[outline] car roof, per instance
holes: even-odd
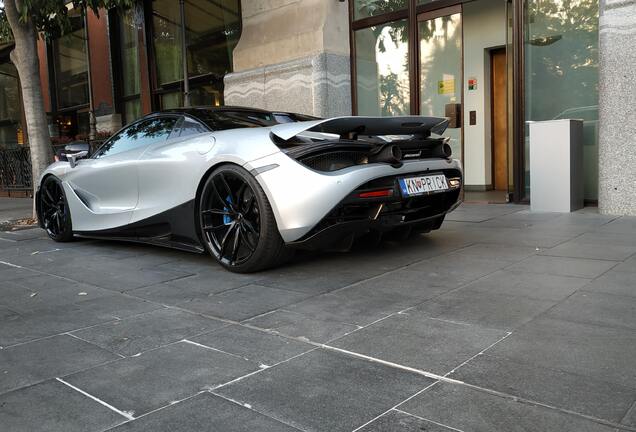
[[[240,106],[196,106],[194,107],[185,107],[168,109],[154,112],[143,117],[143,119],[150,119],[158,116],[167,115],[183,115],[191,117],[201,122],[211,130],[218,130],[233,129],[239,127],[260,127],[271,126],[280,123],[274,119],[278,116],[285,116],[291,119],[291,121],[304,121],[318,119],[315,117],[307,115],[280,111],[270,111],[257,108],[244,107]]]
[[[295,115],[296,113],[281,111],[272,111],[249,107],[225,105],[226,106],[205,106],[183,107],[167,109],[153,112],[144,117],[150,117],[165,114],[182,114],[197,117],[205,112],[205,113],[216,112],[241,112],[252,113],[275,114]]]

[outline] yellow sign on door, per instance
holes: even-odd
[[[445,80],[442,80],[438,81],[438,94],[454,94],[455,92],[455,80],[453,79],[449,79]]]

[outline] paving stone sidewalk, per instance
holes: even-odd
[[[603,216],[591,208],[571,214],[532,213],[525,205],[463,205],[449,216],[441,230],[400,243],[385,242],[376,249],[334,254],[304,254],[282,268],[251,275],[229,274],[205,256],[140,245],[89,240],[55,244],[38,229],[0,233],[0,431],[120,432],[253,431],[399,432],[424,431],[504,432],[521,431],[587,432],[636,431],[636,218]]]
[[[28,218],[32,216],[33,200],[29,198],[0,197],[0,223],[1,223],[17,219]]]

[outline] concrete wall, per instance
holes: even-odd
[[[463,4],[464,64],[464,163],[466,185],[473,186],[488,186],[492,185],[490,85],[490,64],[489,49],[504,46],[506,42],[506,9],[505,0],[480,0]],[[478,85],[476,90],[472,91],[468,90],[467,80],[472,77],[477,78]],[[469,126],[469,111],[476,111],[476,125]]]
[[[600,43],[599,48],[599,207],[601,214],[636,215],[636,102],[636,88],[634,81],[636,66],[636,0],[601,0],[600,9],[599,34]]]
[[[225,103],[229,105],[241,105],[268,109],[292,111],[322,116],[351,114],[348,15],[348,2],[317,0],[251,0],[242,2],[243,29],[240,40],[233,53],[234,73],[225,76]]]

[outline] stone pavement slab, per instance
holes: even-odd
[[[245,320],[256,316],[300,301],[308,297],[308,295],[292,291],[256,285],[249,285],[229,290],[218,294],[209,296],[203,299],[197,299],[177,304],[178,307],[194,312],[220,318],[238,321]]]
[[[585,286],[583,289],[587,291],[600,292],[611,294],[636,297],[636,273],[622,271],[617,267],[597,278]]]
[[[103,431],[122,423],[126,418],[116,413],[108,408],[55,380],[50,380],[34,386],[24,388],[0,395],[0,424],[5,431],[18,432],[50,432],[55,431],[74,432]]]
[[[511,295],[476,291],[466,287],[440,296],[416,307],[416,311],[424,315],[439,319],[474,324],[483,327],[510,330],[530,321],[535,317],[548,310],[555,305],[554,301],[526,297],[521,302],[519,297]]]
[[[189,432],[202,431],[235,432],[298,432],[299,430],[249,409],[206,392],[163,409],[155,414],[128,422],[109,431],[114,432]]]
[[[0,324],[0,346],[8,346],[62,333],[69,332],[94,325],[113,321],[133,315],[161,308],[161,306],[138,299],[119,294],[113,293],[110,295],[97,298],[79,301],[71,304],[43,309],[39,309],[22,314],[14,314],[4,319]]]
[[[451,432],[456,430],[432,422],[402,411],[396,410],[391,411],[383,415],[370,423],[359,430],[359,432],[444,432]]]
[[[67,335],[60,335],[7,348],[0,350],[0,394],[5,392],[34,384],[46,380],[86,369],[119,359],[120,357],[96,346]]]
[[[605,260],[600,260],[576,258],[545,256],[532,256],[516,264],[507,267],[508,270],[514,270],[545,274],[574,277],[587,278],[594,278],[601,275],[616,265],[616,262]]]
[[[283,309],[258,316],[244,322],[244,324],[267,330],[271,332],[317,343],[324,343],[342,336],[359,328],[358,326],[338,322],[315,319],[305,315]]]
[[[0,291],[4,304],[17,312],[25,314],[39,310],[49,309],[53,307],[61,307],[90,299],[112,296],[112,291],[87,284],[76,282],[65,278],[53,277],[46,275],[38,274],[37,276],[33,276],[0,282]]]
[[[125,356],[133,356],[137,354],[210,331],[225,326],[224,322],[179,310],[164,308],[141,314],[104,324],[97,325],[86,329],[73,332],[71,334],[115,353]]]
[[[243,404],[247,404],[257,411],[307,432],[320,431],[351,431],[380,415],[408,397],[430,385],[434,381],[423,376],[331,352],[316,350],[273,368],[269,369],[217,390],[214,392]]]
[[[582,375],[560,371],[557,363],[549,368],[486,354],[478,356],[449,376],[474,385],[527,399],[601,419],[619,423],[636,398],[636,389]]]
[[[578,323],[542,317],[529,323],[489,350],[489,354],[548,368],[553,368],[614,383],[636,389],[636,369],[633,362],[636,357],[636,332],[630,329],[609,327]]]
[[[239,357],[185,342],[179,342],[152,351],[148,351],[136,357],[127,358],[65,377],[65,381],[124,412],[136,417],[207,390],[259,369],[258,364],[247,361]]]
[[[600,259],[605,260],[623,261],[628,258],[636,252],[636,245],[632,246],[614,244],[610,244],[600,241],[592,243],[575,239],[560,244],[552,248],[547,249],[540,252],[541,255],[569,257],[574,258]]]
[[[257,362],[261,366],[271,366],[313,349],[313,346],[303,342],[271,334],[258,330],[236,325],[232,325],[189,339],[193,342],[241,357],[252,362]]]
[[[386,361],[437,374],[444,375],[506,336],[507,332],[429,318],[415,312],[409,312],[394,315],[330,343],[332,346]]]
[[[582,291],[574,294],[564,301],[557,305],[544,315],[546,317],[587,324],[630,329],[636,331],[636,302],[633,302],[631,298],[618,295],[593,292]]]
[[[0,200],[0,222],[31,217],[33,209],[33,198],[28,198],[1,197]]]
[[[513,296],[523,297],[517,300],[522,303],[524,297],[537,300],[543,300],[557,302],[563,300],[590,282],[590,279],[543,274],[531,273],[521,271],[501,270],[490,274],[468,284],[462,288],[462,293],[471,293],[501,294]]]
[[[466,386],[443,383],[439,383],[397,408],[421,417],[462,431],[481,432],[522,432],[531,431],[554,432],[614,432],[613,428],[585,419],[542,407],[518,402],[510,398],[505,398],[470,388]]]

